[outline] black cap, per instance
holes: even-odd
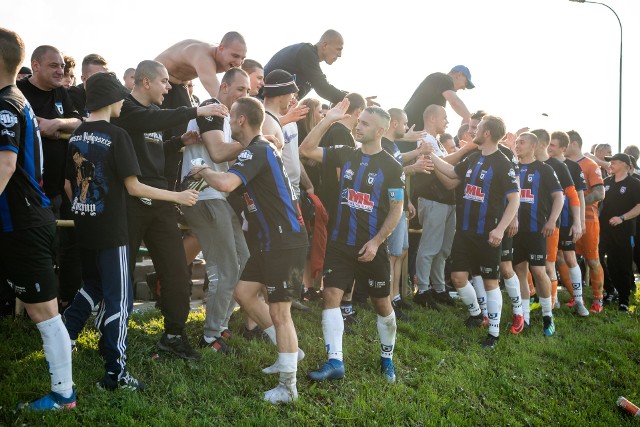
[[[18,73],[19,74],[27,74],[31,75],[32,74],[32,70],[28,67],[24,66],[22,67],[21,67]]]
[[[610,162],[612,160],[616,160],[621,161],[625,163],[629,166],[635,168],[633,169],[638,169],[638,166],[634,157],[629,155],[625,153],[618,153],[612,156],[605,156],[605,160]]]
[[[113,72],[99,72],[88,78],[85,85],[86,93],[86,110],[90,111],[94,111],[115,103],[125,98],[130,93],[128,89],[122,85],[116,76]]]
[[[266,77],[264,81],[263,93],[265,97],[274,97],[298,92],[298,88],[295,82],[295,76],[284,70],[277,69],[270,72]]]

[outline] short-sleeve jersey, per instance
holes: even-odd
[[[330,224],[334,223],[336,206],[335,204],[339,194],[339,183],[336,168],[324,162],[321,167],[320,187],[317,192],[318,196],[327,210],[329,217]],[[350,131],[346,126],[339,122],[334,122],[320,140],[319,147],[345,146],[355,147],[355,141]]]
[[[550,165],[537,160],[529,164],[520,164],[520,204],[518,214],[519,226],[519,230],[526,232],[531,232],[535,233],[540,232],[548,220],[553,200],[552,193],[562,191],[561,185],[553,169]]]
[[[324,148],[323,162],[333,168],[340,168],[341,172],[338,203],[335,223],[330,235],[331,240],[354,247],[360,247],[377,235],[390,210],[390,194],[404,189],[404,175],[402,166],[388,153],[384,150],[372,155],[365,154],[359,149],[343,146]]]
[[[564,162],[554,157],[553,156],[543,162],[550,166],[554,171],[562,189],[565,191],[571,187],[575,187],[575,183],[567,166]],[[565,197],[563,208],[559,217],[557,226],[567,228],[571,227],[573,220],[570,210],[568,197]]]
[[[0,151],[10,151],[16,153],[17,157],[15,170],[0,197],[0,229],[4,232],[9,232],[47,225],[53,223],[55,219],[50,206],[50,201],[44,193],[42,187],[42,153],[40,136],[36,117],[29,103],[15,85],[10,85],[0,89]]]
[[[626,220],[621,224],[614,227],[609,224],[609,220],[613,217],[623,215],[640,203],[640,181],[630,175],[618,182],[615,181],[615,176],[612,175],[604,179],[605,197],[602,202],[602,208],[600,214],[600,224],[601,234],[610,234],[620,236],[630,236],[635,235],[636,220]]]
[[[400,150],[395,142],[390,140],[385,137],[381,137],[381,142],[382,148],[386,151],[402,166],[403,164],[402,154]],[[406,190],[404,194],[403,210],[408,212],[408,203],[409,199]]]
[[[519,191],[516,172],[512,162],[499,150],[485,157],[481,152],[475,152],[454,167],[455,172],[462,181],[462,202],[458,212],[462,214],[458,230],[487,236],[495,227],[503,216],[506,200],[506,196],[510,193]]]
[[[185,147],[182,164],[181,177],[183,178],[189,174],[192,166],[191,161],[195,159],[202,159],[212,170],[225,173],[228,169],[228,162],[215,163],[211,158],[205,144],[192,144]],[[225,141],[230,141],[230,131],[225,133],[225,124],[226,120],[217,116],[201,116],[189,121],[187,128],[188,131],[196,131],[203,135],[209,132],[221,132]],[[198,200],[225,199],[226,193],[221,192],[211,187],[207,187],[200,192]],[[218,99],[212,98],[205,101],[201,104],[203,106],[211,104],[219,104]]]
[[[577,162],[582,169],[587,189],[584,192],[585,197],[591,193],[596,186],[603,185],[602,173],[600,167],[593,160],[583,157]],[[598,221],[598,203],[593,203],[593,204],[585,206],[585,218],[587,222]]]
[[[307,234],[299,207],[298,199],[289,180],[281,158],[269,143],[258,135],[238,156],[235,164],[228,171],[237,175],[242,181],[244,185],[240,190],[244,199],[250,234],[254,232],[260,251],[269,251],[304,247],[308,245]]]
[[[85,248],[102,249],[122,246],[129,242],[128,236],[126,199],[127,191],[123,181],[128,177],[141,175],[136,155],[131,139],[126,131],[106,121],[83,122],[70,137],[65,178],[70,181],[72,190],[71,211],[75,223],[78,245]]]
[[[445,91],[454,90],[454,83],[452,77],[445,73],[437,72],[429,75],[424,79],[416,89],[407,103],[404,109],[407,115],[409,125],[415,125],[415,130],[423,130],[424,126],[423,115],[424,111],[429,105],[434,104],[446,107],[446,100],[443,94]]]

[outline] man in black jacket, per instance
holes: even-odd
[[[165,318],[165,332],[157,346],[161,349],[186,359],[197,360],[202,356],[189,345],[184,329],[189,311],[189,277],[185,254],[176,220],[175,209],[172,203],[129,196],[127,202],[130,254],[129,271],[133,274],[137,255],[142,239],[149,250],[160,283],[162,295],[161,310]],[[171,110],[160,109],[164,96],[171,87],[167,70],[160,62],[146,60],[140,63],[136,69],[133,92],[125,99],[120,117],[112,122],[127,131],[131,137],[141,171],[140,182],[156,188],[168,189],[167,181],[164,175],[165,151],[171,150],[176,151],[186,144],[195,142],[198,136],[193,133],[186,133],[163,143],[162,131],[184,123],[199,116],[227,116],[228,110],[221,103],[202,107],[182,107]]]

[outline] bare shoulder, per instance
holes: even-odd
[[[217,44],[212,44],[198,40],[192,39],[186,39],[171,46],[157,56],[155,60],[162,62],[163,59],[174,59],[187,57],[191,57],[196,54],[202,54],[210,51],[214,52],[217,47]]]

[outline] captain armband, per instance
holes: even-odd
[[[400,188],[389,188],[388,191],[389,201],[403,201],[404,199],[404,189]]]

